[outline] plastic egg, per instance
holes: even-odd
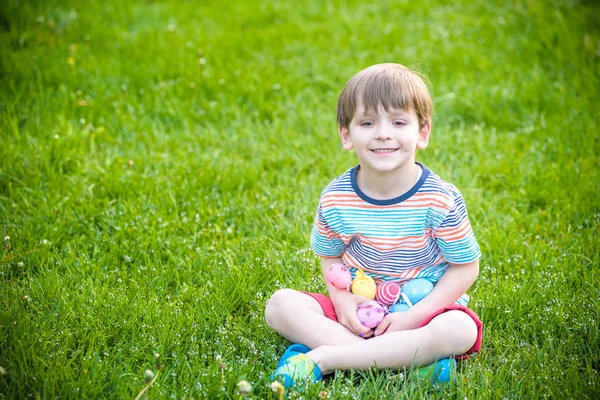
[[[371,300],[375,299],[376,293],[377,288],[374,280],[370,276],[365,275],[364,271],[358,269],[355,278],[352,283],[352,293],[358,295],[365,297]]]
[[[325,272],[325,277],[329,283],[339,289],[347,289],[352,282],[351,274],[348,268],[344,265],[340,263],[336,263],[329,266]]]
[[[380,303],[387,306],[391,306],[397,302],[401,292],[401,287],[395,282],[389,281],[383,283],[377,287],[376,298]]]
[[[402,286],[401,296],[404,300],[404,301],[410,305],[414,305],[421,300],[428,294],[430,293],[433,288],[433,284],[426,279],[420,278],[417,279],[409,280]]]
[[[375,301],[371,300],[360,305],[357,310],[357,316],[362,325],[368,328],[374,328],[378,326],[384,318],[385,314],[385,309],[382,305]]]
[[[390,313],[399,312],[403,312],[409,310],[410,308],[407,303],[399,302],[401,303],[397,303],[390,307],[389,311]]]
[[[416,377],[425,380],[429,380],[432,385],[440,385],[456,380],[456,360],[453,358],[445,358],[427,366],[419,368],[415,371]]]

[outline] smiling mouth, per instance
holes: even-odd
[[[393,148],[388,148],[384,149],[373,149],[369,150],[375,153],[381,154],[392,153],[398,150],[399,149]]]

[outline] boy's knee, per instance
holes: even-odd
[[[457,315],[456,314],[457,323],[460,329],[458,333],[460,338],[461,347],[464,349],[463,353],[468,351],[475,343],[477,339],[478,334],[478,330],[477,326],[475,322],[469,315],[464,312],[460,311],[456,311]]]
[[[446,339],[439,342],[440,344],[445,343],[445,347],[449,346],[453,348],[443,350],[450,350],[453,354],[458,355],[463,354],[469,350],[475,344],[478,335],[478,331],[476,323],[469,315],[464,312],[456,310],[451,310],[433,319],[431,323],[435,323],[437,332],[436,336]]]
[[[289,309],[288,305],[291,297],[295,291],[290,289],[279,289],[271,296],[265,308],[265,318],[267,325],[273,329],[276,329],[277,322],[281,320],[286,314],[286,309]]]

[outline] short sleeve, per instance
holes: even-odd
[[[462,264],[471,262],[481,257],[480,248],[471,227],[463,197],[458,191],[454,191],[454,200],[448,213],[439,226],[434,230],[433,235],[440,250],[446,261],[457,264]]]
[[[339,257],[345,252],[345,244],[339,235],[331,229],[324,215],[321,203],[319,203],[311,235],[310,244],[314,253],[322,257]]]

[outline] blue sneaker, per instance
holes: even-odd
[[[299,354],[303,354],[309,352],[311,349],[305,345],[301,344],[291,344],[286,350],[281,357],[277,365],[277,369],[278,368],[284,364],[287,359],[294,355]]]
[[[314,383],[321,381],[323,377],[321,372],[316,363],[309,357],[306,354],[301,353],[290,356],[283,364],[277,368],[273,375],[276,379],[278,378],[282,380],[286,390],[306,380],[309,380]]]
[[[428,379],[432,385],[438,384],[439,385],[448,383],[456,378],[456,362],[454,358],[448,358],[439,360],[427,366],[418,369],[414,372],[418,378]]]

